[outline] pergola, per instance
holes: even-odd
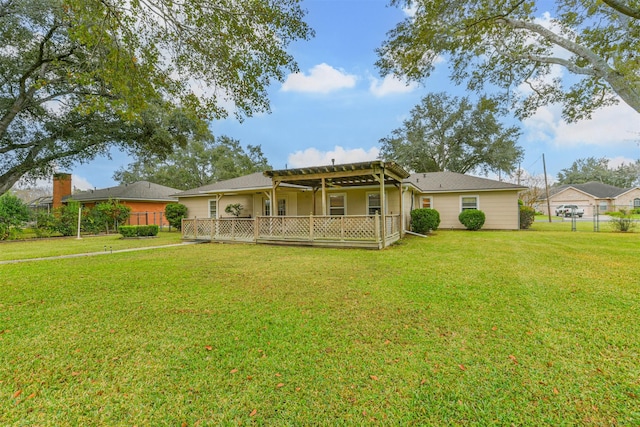
[[[284,183],[312,188],[314,192],[321,191],[322,197],[322,215],[327,216],[327,188],[346,188],[379,185],[380,191],[382,218],[387,217],[385,187],[390,185],[398,188],[400,211],[403,212],[402,182],[411,175],[395,162],[372,161],[367,162],[289,169],[265,171],[264,175],[272,179],[272,186],[271,199],[276,201],[276,191],[279,186]],[[404,219],[401,215],[401,230],[404,230]],[[271,209],[271,215],[274,215],[275,209]],[[315,205],[315,196],[313,200]]]

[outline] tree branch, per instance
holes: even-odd
[[[601,0],[607,5],[620,13],[635,19],[640,19],[640,9],[635,9],[622,2],[618,0]]]

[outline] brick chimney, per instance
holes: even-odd
[[[55,173],[53,176],[53,204],[52,206],[54,209],[62,206],[62,198],[68,196],[72,194],[71,185],[71,174],[65,173]]]

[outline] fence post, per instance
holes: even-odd
[[[380,216],[378,212],[379,211],[376,211],[375,216],[375,223],[374,228],[375,240],[378,242],[380,242]]]
[[[259,228],[260,226],[259,221],[260,217],[256,216],[254,220],[254,242],[258,242],[257,241],[259,237]]]
[[[309,224],[309,236],[311,241],[315,240],[314,239],[314,218],[313,214],[310,215]]]

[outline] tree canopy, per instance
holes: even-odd
[[[199,187],[216,181],[228,179],[255,172],[263,171],[270,168],[260,146],[248,145],[245,151],[238,140],[225,136],[221,136],[217,139],[212,136],[202,140],[190,140],[183,149],[177,150],[165,158],[157,155],[138,156],[133,163],[115,172],[113,178],[121,184],[126,184],[144,180],[171,187],[184,190]]]
[[[640,112],[640,11],[637,1],[626,3],[615,0],[596,2],[589,0],[559,0],[553,3],[544,2],[550,15],[543,16],[542,2],[533,0],[391,0],[392,5],[410,8],[416,12],[388,32],[388,38],[378,50],[379,58],[377,64],[383,73],[395,73],[411,80],[419,80],[429,76],[437,63],[445,59],[450,67],[452,80],[457,83],[466,82],[470,90],[481,90],[488,85],[505,89],[504,93],[517,107],[519,117],[528,117],[540,106],[552,103],[562,103],[564,117],[568,122],[587,118],[598,108],[617,102],[618,96],[631,107]],[[562,67],[577,78],[560,79],[552,66]]]
[[[167,153],[206,127],[203,120],[224,117],[230,109],[238,118],[269,110],[266,88],[274,80],[282,81],[287,72],[297,71],[297,66],[286,50],[292,40],[310,38],[314,32],[303,22],[304,12],[296,0],[260,0],[241,2],[233,0],[175,2],[170,0],[0,0],[0,151],[0,195],[24,175],[45,176],[51,173],[54,165],[65,167],[73,163],[90,160],[115,145],[132,152],[146,150]]]
[[[609,159],[603,158],[588,157],[588,158],[577,159],[569,168],[562,169],[557,175],[558,185],[569,184],[581,184],[593,181],[611,185],[622,188],[629,188],[640,184],[640,161],[636,161],[635,163],[623,164],[615,168],[609,168]]]
[[[475,105],[467,98],[452,97],[444,93],[432,93],[424,97],[419,105],[412,109],[409,119],[405,120],[402,127],[392,131],[391,135],[380,140],[381,146],[380,157],[387,159],[392,159],[407,169],[417,172],[447,171],[465,173],[472,171],[485,172],[512,172],[523,154],[522,148],[516,145],[520,133],[518,127],[506,127],[496,119],[501,113],[498,105],[495,101],[485,98],[480,99]]]

